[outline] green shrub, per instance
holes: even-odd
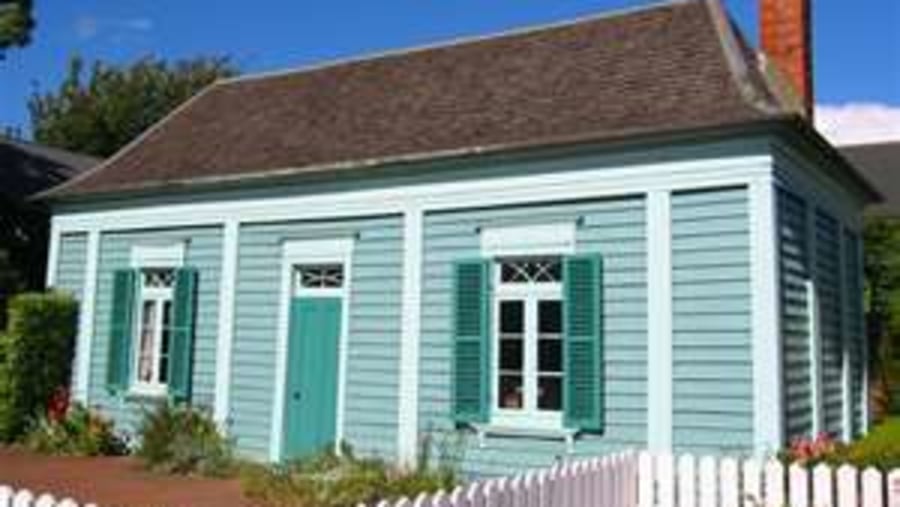
[[[7,330],[0,335],[0,440],[10,442],[22,436],[30,421],[43,411],[55,390],[68,384],[70,380],[77,320],[77,302],[70,296],[57,292],[42,293],[28,293],[16,296],[9,302],[9,318]]]
[[[243,490],[248,497],[261,504],[276,507],[286,506],[309,507],[352,507],[361,503],[372,504],[381,500],[415,496],[423,492],[434,492],[441,489],[449,490],[457,484],[456,474],[447,469],[432,469],[418,466],[416,470],[406,470],[389,465],[379,459],[363,459],[355,457],[349,448],[345,448],[339,456],[331,451],[324,452],[310,458],[282,465],[268,466],[250,466],[243,469],[241,476]]]
[[[143,420],[138,430],[138,447],[135,454],[149,469],[170,474],[197,474],[216,477],[228,476],[233,472],[234,464],[232,442],[223,436],[216,424],[206,411],[197,409],[187,405],[177,405],[161,402],[155,411],[145,412]]]
[[[115,434],[112,423],[98,414],[77,404],[72,406],[60,417],[53,416],[51,412],[38,418],[23,438],[23,444],[30,450],[44,454],[90,456],[124,455],[127,450],[124,441]]]
[[[875,427],[863,438],[849,444],[840,443],[829,437],[823,435],[814,440],[799,440],[793,443],[790,449],[783,451],[779,456],[787,463],[799,463],[810,467],[823,462],[835,466],[848,463],[862,469],[870,466],[885,470],[900,468],[900,418],[888,418],[884,423]]]

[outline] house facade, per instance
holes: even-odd
[[[361,453],[410,463],[428,434],[433,445],[459,454],[465,473],[494,474],[627,448],[678,449],[749,453],[774,451],[794,437],[828,431],[848,440],[867,428],[861,289],[860,209],[876,194],[778,92],[716,1],[679,2],[494,37],[278,74],[240,78],[213,85],[98,168],[49,194],[54,206],[48,284],[73,293],[82,303],[73,390],[78,399],[110,416],[121,429],[134,429],[144,408],[171,399],[209,408],[246,457],[282,461],[343,441]]]

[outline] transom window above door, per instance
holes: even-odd
[[[297,266],[297,283],[298,289],[339,289],[343,287],[344,283],[344,270],[342,264],[323,264],[319,265],[303,265]]]
[[[500,270],[500,283],[559,283],[562,279],[562,268],[560,259],[556,258],[526,258],[524,259],[514,259],[504,260],[499,262]]]

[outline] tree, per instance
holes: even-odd
[[[202,57],[170,63],[149,56],[127,66],[117,66],[95,61],[86,77],[84,61],[76,57],[71,60],[67,76],[55,92],[33,94],[28,103],[34,137],[37,142],[100,157],[108,157],[193,95],[217,79],[237,75],[237,70],[226,57]]]
[[[866,219],[864,236],[866,253],[865,262],[866,294],[865,300],[867,313],[866,320],[869,343],[870,366],[872,373],[872,395],[876,415],[882,415],[890,410],[890,405],[900,401],[892,399],[891,387],[893,383],[900,382],[900,308],[900,222],[894,219],[873,217]]]
[[[4,50],[13,47],[22,47],[26,45],[30,42],[30,36],[35,24],[32,15],[33,9],[32,0],[0,0],[0,60],[2,60],[4,55]]]

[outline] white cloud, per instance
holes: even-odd
[[[893,140],[900,140],[900,106],[896,106],[880,103],[851,102],[842,104],[820,104],[816,105],[815,118],[816,126],[823,135],[836,145],[846,145],[872,143]]]
[[[144,33],[149,32],[155,27],[152,19],[145,17],[123,18],[100,18],[90,15],[81,15],[76,20],[74,24],[75,33],[78,38],[84,40],[89,40],[94,38],[102,31],[106,32],[117,38],[121,38],[125,34],[129,32],[134,33]]]

